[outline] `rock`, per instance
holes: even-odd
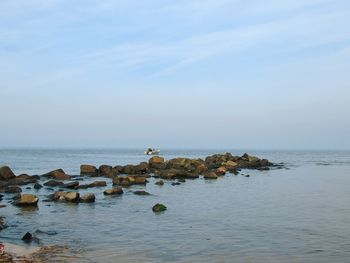
[[[179,182],[175,182],[171,183],[172,186],[181,185],[181,183]]]
[[[218,175],[216,173],[212,172],[208,172],[204,174],[204,179],[217,179],[218,177]]]
[[[194,179],[199,177],[199,174],[190,172],[188,171],[180,170],[173,168],[169,168],[171,169],[167,169],[160,171],[158,171],[158,176],[163,179],[172,179],[181,178]]]
[[[91,187],[103,187],[107,186],[107,185],[106,181],[96,181],[94,182],[89,184],[88,186]]]
[[[79,184],[79,182],[75,181],[71,182],[70,182],[62,185],[62,187],[70,189],[74,189],[78,188]]]
[[[165,205],[158,203],[152,207],[152,211],[158,213],[158,212],[162,212],[168,209],[167,208]]]
[[[22,189],[18,186],[8,186],[2,189],[0,189],[0,192],[9,193],[18,193],[22,192]]]
[[[80,174],[83,175],[97,176],[98,174],[98,170],[95,166],[86,164],[84,164],[80,166]]]
[[[80,201],[82,202],[89,203],[95,202],[95,195],[92,193],[87,193],[89,194],[85,194],[80,197]]]
[[[135,169],[134,165],[128,164],[129,165],[125,165],[123,168],[122,173],[125,174],[133,174],[135,173]]]
[[[158,169],[163,169],[167,166],[166,165],[165,161],[163,157],[155,156],[151,158],[150,158],[148,162],[149,166],[149,168]]]
[[[98,171],[101,176],[105,176],[109,178],[112,178],[114,174],[114,170],[113,170],[112,166],[108,165],[101,165],[98,170]]]
[[[149,166],[147,162],[141,162],[141,163],[135,166],[134,169],[134,173],[137,174],[144,174],[148,173],[148,170]]]
[[[30,194],[22,194],[19,199],[14,202],[15,205],[18,206],[37,206],[39,199],[37,196]]]
[[[1,166],[0,169],[0,180],[9,180],[15,178],[15,174],[12,171],[8,166]]]
[[[57,180],[69,180],[71,177],[65,173],[62,169],[59,169],[52,171],[41,176],[51,178]]]
[[[243,176],[247,178],[251,177],[250,176],[249,174],[244,174]]]
[[[161,185],[160,186],[164,185],[164,181],[162,180],[160,180],[154,183],[157,185]]]
[[[136,176],[132,177],[134,178],[134,184],[146,184],[148,182],[145,176]]]
[[[227,171],[225,167],[221,166],[222,167],[217,168],[215,172],[218,176],[222,176],[226,174]]]
[[[0,231],[8,227],[3,217],[0,216]]]
[[[137,195],[149,195],[151,194],[145,191],[134,191],[134,194]]]
[[[180,178],[179,177],[178,182],[182,183],[186,182],[186,179],[184,178]]]
[[[236,162],[229,160],[227,162],[223,162],[223,164],[222,164],[227,170],[231,171],[236,169],[238,165]]]
[[[60,181],[52,180],[46,182],[45,181],[44,186],[54,187],[56,186],[60,186],[64,185],[64,183]]]
[[[115,187],[117,188],[109,189],[104,191],[104,195],[119,195],[123,194],[123,191],[121,187]]]
[[[75,192],[69,192],[64,195],[64,199],[68,202],[78,202],[79,200],[79,193]]]
[[[34,189],[38,190],[43,187],[42,186],[42,185],[38,183],[35,183],[34,185]]]
[[[29,232],[27,232],[22,238],[23,241],[27,242],[31,242],[33,239],[33,237],[31,233]]]
[[[66,195],[66,192],[62,191],[58,191],[53,194],[53,199],[55,200],[59,200],[63,201],[65,200],[64,196]]]

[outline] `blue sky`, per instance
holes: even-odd
[[[1,0],[0,5],[0,116],[1,120],[0,147],[145,147],[291,149],[350,149],[350,17],[350,2],[343,0],[309,0],[305,1],[257,0],[179,0],[175,1],[93,0]]]

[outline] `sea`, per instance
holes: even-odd
[[[350,151],[273,151],[229,149],[194,150],[162,149],[161,155],[167,159],[178,157],[203,158],[212,154],[230,152],[236,156],[247,152],[275,163],[283,163],[285,167],[268,171],[242,170],[238,175],[228,174],[215,180],[194,179],[174,186],[167,180],[163,186],[153,184],[158,179],[150,178],[147,186],[134,186],[126,188],[122,196],[104,196],[102,191],[112,187],[111,179],[101,178],[109,183],[107,187],[78,190],[82,194],[91,192],[96,194],[96,202],[75,204],[58,202],[44,202],[47,195],[52,194],[53,190],[46,187],[34,191],[32,185],[22,186],[23,193],[35,193],[40,199],[37,209],[25,209],[16,207],[11,204],[12,195],[6,194],[1,204],[8,205],[0,210],[0,216],[5,217],[8,227],[0,232],[0,241],[30,247],[52,245],[67,245],[66,257],[61,257],[61,262],[150,262],[154,263],[173,262],[215,262],[219,263],[240,262],[255,263],[276,262],[350,262]],[[78,175],[80,164],[91,164],[97,166],[104,164],[113,165],[137,164],[150,158],[143,153],[144,149],[30,149],[0,149],[0,165],[8,165],[18,175],[24,173],[38,175],[60,168],[71,175]],[[26,244],[20,238],[27,232],[32,233],[40,241]],[[159,214],[153,213],[152,206],[158,202],[167,206],[167,210]],[[134,190],[144,190],[152,194],[146,197],[133,194]],[[101,179],[88,177],[83,183]]]

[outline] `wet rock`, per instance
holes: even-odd
[[[84,164],[80,166],[80,174],[83,175],[98,176],[98,170],[95,166],[86,164]]]
[[[160,186],[164,185],[164,181],[162,180],[160,180],[154,183],[157,185],[161,185]]]
[[[204,179],[217,179],[218,177],[218,175],[216,173],[212,172],[208,172],[204,174]]]
[[[79,200],[79,193],[75,192],[68,192],[64,195],[64,199],[68,202],[78,202]]]
[[[101,176],[105,176],[109,178],[112,178],[114,174],[114,171],[112,166],[108,165],[101,165],[98,170],[98,171]]]
[[[134,184],[144,184],[148,183],[148,182],[145,176],[133,176],[134,180]]]
[[[91,187],[103,187],[107,186],[107,185],[106,181],[96,181],[94,182],[89,184],[88,186]]]
[[[222,167],[217,168],[215,172],[218,176],[222,176],[226,174],[227,171],[225,167],[221,166]]]
[[[163,157],[155,156],[151,158],[150,158],[148,162],[149,166],[149,168],[156,169],[163,169],[167,166],[166,165],[165,161]]]
[[[179,182],[175,182],[171,183],[172,186],[181,185],[181,183]]]
[[[31,233],[29,232],[27,232],[22,238],[23,241],[27,242],[31,242],[33,239],[33,237]]]
[[[42,185],[38,183],[35,183],[34,185],[34,189],[38,190],[42,188]]]
[[[39,199],[37,196],[30,194],[22,194],[19,199],[14,202],[15,205],[18,206],[37,206]]]
[[[121,187],[115,187],[117,188],[109,189],[104,191],[104,195],[119,195],[123,194],[123,191]]]
[[[8,227],[6,223],[4,218],[0,216],[0,231]]]
[[[134,194],[137,195],[149,195],[151,194],[145,191],[134,191]]]
[[[8,166],[1,166],[0,169],[0,180],[7,180],[15,178],[15,174],[12,171]]]
[[[95,194],[91,193],[86,193],[88,194],[85,194],[80,197],[80,201],[82,202],[89,203],[95,202]]]
[[[70,189],[75,189],[79,186],[79,182],[75,181],[71,182],[70,182],[62,185],[62,187]]]
[[[223,162],[222,165],[229,171],[235,170],[238,166],[238,164],[236,162],[229,160],[227,162]]]
[[[158,171],[157,174],[160,178],[169,180],[172,179],[180,178],[195,179],[199,177],[199,174],[195,173],[192,173],[184,170],[180,170],[172,168],[168,169],[167,169],[160,171]]]
[[[152,211],[157,213],[159,212],[163,212],[167,210],[167,207],[163,204],[158,203],[152,207]]]
[[[63,182],[54,180],[52,180],[45,182],[44,185],[45,186],[53,187],[58,186],[63,186],[64,184]]]
[[[64,172],[63,169],[58,169],[54,170],[48,173],[41,175],[44,177],[53,178],[51,179],[60,180],[69,180],[71,177]]]
[[[22,192],[22,189],[18,186],[7,186],[7,187],[0,189],[0,192],[9,193],[18,193]]]
[[[147,162],[141,162],[141,163],[135,166],[134,169],[134,173],[137,174],[144,174],[148,173],[148,170],[149,166]]]

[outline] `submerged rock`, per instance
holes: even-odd
[[[13,203],[17,206],[37,206],[39,199],[37,196],[30,194],[22,194],[19,199],[18,199]]]
[[[22,238],[23,241],[27,242],[31,242],[33,239],[33,237],[31,233],[29,232],[27,232]]]
[[[137,195],[149,195],[151,194],[145,191],[134,191],[134,194]]]
[[[117,188],[109,189],[104,191],[104,195],[119,195],[123,194],[123,191],[121,187],[115,187]]]
[[[162,212],[168,209],[167,208],[165,205],[158,203],[152,207],[152,211],[157,213],[158,212]]]
[[[46,182],[45,181],[44,186],[54,187],[56,186],[60,186],[64,185],[64,183],[60,181],[52,180]]]
[[[80,197],[80,201],[82,202],[89,203],[95,202],[95,194],[91,193],[86,193],[88,194],[85,194]]]
[[[161,185],[160,186],[164,185],[164,181],[162,180],[160,180],[154,183],[157,185]]]

